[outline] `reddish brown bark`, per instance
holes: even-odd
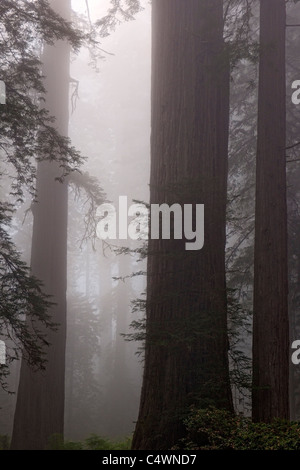
[[[52,346],[47,350],[47,361],[46,370],[41,372],[33,372],[23,360],[22,362],[11,448],[16,449],[34,450],[46,448],[51,434],[63,434],[64,412],[64,388],[66,325],[66,294],[67,228],[68,192],[67,183],[61,184],[54,179],[61,174],[57,163],[42,162],[37,165],[37,184],[38,202],[34,208],[34,218],[31,261],[32,273],[44,282],[44,290],[49,294],[53,295],[53,301],[58,304],[50,310],[52,322],[59,324],[58,331],[54,332],[47,331],[47,339]],[[47,100],[46,105],[52,115],[56,117],[56,125],[62,135],[66,136],[68,132],[69,72],[69,62],[70,48],[68,44],[60,42],[54,47],[45,45],[43,58],[44,68],[43,72],[46,77]],[[51,7],[67,20],[70,16],[72,0],[51,0]]]
[[[289,370],[288,284],[287,261],[287,222],[285,137],[286,119],[285,48],[285,0],[261,0],[260,23],[260,60],[258,110],[258,134],[256,188],[255,255],[253,337],[253,420],[270,422],[275,417],[287,419],[289,415],[288,386]]]
[[[225,267],[225,231],[229,102],[229,67],[223,41],[223,1],[216,0],[153,0],[153,48],[151,170],[151,204],[160,203],[205,204],[205,245],[201,251],[185,251],[185,240],[149,240],[147,311],[147,334],[144,376],[139,416],[133,440],[133,449],[170,449],[183,434],[182,420],[191,404],[202,406],[213,405],[232,410],[231,392],[229,383]]]

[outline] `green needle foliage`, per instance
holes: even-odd
[[[7,186],[7,181],[12,182],[8,190],[1,189],[0,200],[0,330],[1,338],[7,342],[7,362],[0,370],[0,385],[4,386],[9,364],[12,360],[18,358],[21,351],[30,365],[40,368],[44,367],[43,347],[47,344],[43,335],[36,326],[38,322],[43,327],[55,328],[47,313],[51,303],[49,297],[43,292],[41,283],[30,274],[30,270],[22,260],[11,238],[11,221],[15,206],[23,201],[28,193],[35,198],[36,160],[47,160],[59,162],[57,178],[62,181],[69,173],[79,168],[82,158],[67,138],[60,136],[56,130],[54,120],[43,106],[45,95],[40,57],[45,43],[52,44],[58,39],[68,40],[75,52],[88,38],[51,10],[48,2],[43,0],[2,0],[0,6],[0,79],[6,83],[6,104],[0,106],[0,176],[3,188]],[[29,328],[25,323],[25,315],[32,321]]]
[[[7,100],[6,105],[0,106],[0,140],[1,162],[10,168],[10,175],[12,179],[12,192],[18,199],[22,200],[24,186],[34,193],[35,170],[35,160],[57,160],[61,168],[58,178],[63,178],[79,165],[82,160],[79,153],[72,147],[69,140],[59,135],[53,126],[54,120],[42,106],[46,92],[44,88],[40,57],[44,43],[52,44],[56,39],[64,39],[69,41],[76,51],[84,40],[84,36],[50,9],[47,1],[36,1],[28,2],[20,0],[14,1],[2,1],[0,7],[0,66],[1,74],[0,79],[6,83]]]
[[[96,22],[95,25],[101,36],[104,37],[108,36],[119,24],[125,21],[129,21],[134,19],[134,15],[135,15],[144,8],[142,6],[142,1],[138,0],[111,0],[109,9],[106,16],[105,16]]]
[[[1,336],[8,341],[8,363],[19,357],[19,352],[22,346],[23,356],[32,367],[44,368],[44,363],[43,346],[48,344],[47,343],[44,335],[36,325],[39,323],[51,328],[55,328],[48,315],[47,311],[51,304],[49,297],[42,292],[42,286],[40,281],[31,275],[29,269],[21,259],[20,255],[17,251],[4,227],[10,224],[10,213],[12,209],[10,205],[0,203],[0,315],[0,326]],[[8,373],[8,365],[2,365],[0,371],[0,385],[5,386],[4,379]],[[29,316],[31,320],[30,328],[24,321],[25,315]]]

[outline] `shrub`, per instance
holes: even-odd
[[[188,450],[300,450],[300,423],[296,422],[290,422],[277,419],[270,423],[252,423],[249,418],[234,415],[224,410],[220,410],[212,408],[206,409],[200,409],[192,408],[189,416],[185,422],[187,433],[186,439],[181,440],[177,448]]]
[[[85,447],[89,450],[130,450],[131,444],[131,439],[128,438],[123,441],[114,442],[96,435],[92,435],[92,436],[85,440]]]
[[[9,450],[10,445],[10,441],[8,436],[6,435],[0,435],[0,450]]]
[[[115,442],[97,435],[93,434],[83,442],[64,441],[63,436],[59,434],[53,434],[49,440],[48,450],[130,450],[131,446],[131,440],[132,439],[128,438],[123,441],[117,441]],[[1,446],[1,440],[0,443]]]

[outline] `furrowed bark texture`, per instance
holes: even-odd
[[[59,325],[58,330],[54,332],[47,331],[47,339],[51,345],[47,350],[47,362],[45,371],[36,372],[30,369],[26,363],[22,361],[11,448],[16,449],[34,450],[45,449],[48,445],[50,436],[57,434],[63,434],[64,426],[64,393],[65,369],[66,313],[66,296],[67,280],[66,275],[67,253],[67,225],[68,203],[68,188],[66,183],[61,184],[54,179],[60,175],[61,171],[56,163],[40,162],[37,169],[37,182],[38,202],[34,207],[34,218],[31,261],[32,273],[43,281],[45,293],[53,295],[53,300],[57,305],[51,309],[51,320]],[[44,68],[43,72],[46,77],[47,100],[46,105],[52,115],[56,117],[55,125],[61,134],[67,136],[69,116],[68,108],[69,98],[69,79],[70,48],[67,43],[59,42],[55,47],[46,45],[43,57]],[[51,0],[51,5],[54,10],[66,19],[70,19],[71,5],[71,0]]]
[[[149,240],[147,310],[147,333],[144,376],[139,415],[133,441],[133,449],[169,449],[184,434],[182,420],[191,404],[202,406],[213,405],[232,410],[232,400],[229,380],[225,267],[225,235],[229,106],[229,66],[223,40],[223,2],[219,0],[153,0],[153,47],[151,169],[151,204],[205,204],[205,244],[202,250],[188,252],[185,248],[185,240]]]

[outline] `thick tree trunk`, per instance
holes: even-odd
[[[287,223],[285,137],[286,120],[285,51],[285,0],[261,0],[260,63],[259,90],[257,167],[256,182],[255,260],[254,291],[253,346],[253,420],[269,422],[276,417],[287,419],[289,415],[288,384],[289,380],[289,346],[288,301],[287,244]]]
[[[66,296],[67,226],[68,190],[66,183],[62,184],[54,180],[61,173],[57,164],[46,162],[38,163],[37,178],[38,203],[34,207],[34,217],[31,264],[33,274],[44,282],[45,291],[52,296],[57,305],[51,309],[51,317],[53,322],[59,324],[58,332],[47,332],[47,338],[51,346],[47,351],[47,361],[46,370],[42,372],[33,372],[23,360],[20,378],[11,449],[45,449],[50,436],[54,434],[63,434],[64,412],[64,402],[66,319]],[[52,115],[56,117],[56,126],[62,135],[68,135],[68,126],[69,78],[70,48],[68,44],[60,42],[55,47],[45,46],[43,60],[46,79],[47,98],[46,105]],[[51,5],[54,10],[66,19],[70,18],[71,0],[52,0]]]
[[[132,394],[132,384],[129,375],[129,369],[126,362],[128,344],[122,336],[128,329],[128,312],[130,305],[129,290],[130,286],[128,282],[120,280],[116,290],[116,296],[114,318],[116,331],[115,338],[111,355],[111,365],[110,363],[111,374],[110,381],[107,392],[107,406],[109,410],[110,419],[106,426],[107,431],[109,436],[123,436],[129,433],[132,426],[132,416],[134,412],[134,402]],[[122,255],[118,257],[118,272],[119,276],[126,276],[130,270],[129,264],[130,260],[128,256]]]
[[[217,0],[153,0],[153,54],[152,113],[151,204],[205,204],[205,245],[201,251],[185,251],[185,240],[150,240],[148,260],[147,327],[144,376],[139,415],[133,441],[133,449],[169,449],[183,434],[182,421],[190,405],[206,406],[211,405],[232,410],[232,401],[229,378],[225,268],[225,235],[229,105],[229,66],[223,40],[223,1]]]

